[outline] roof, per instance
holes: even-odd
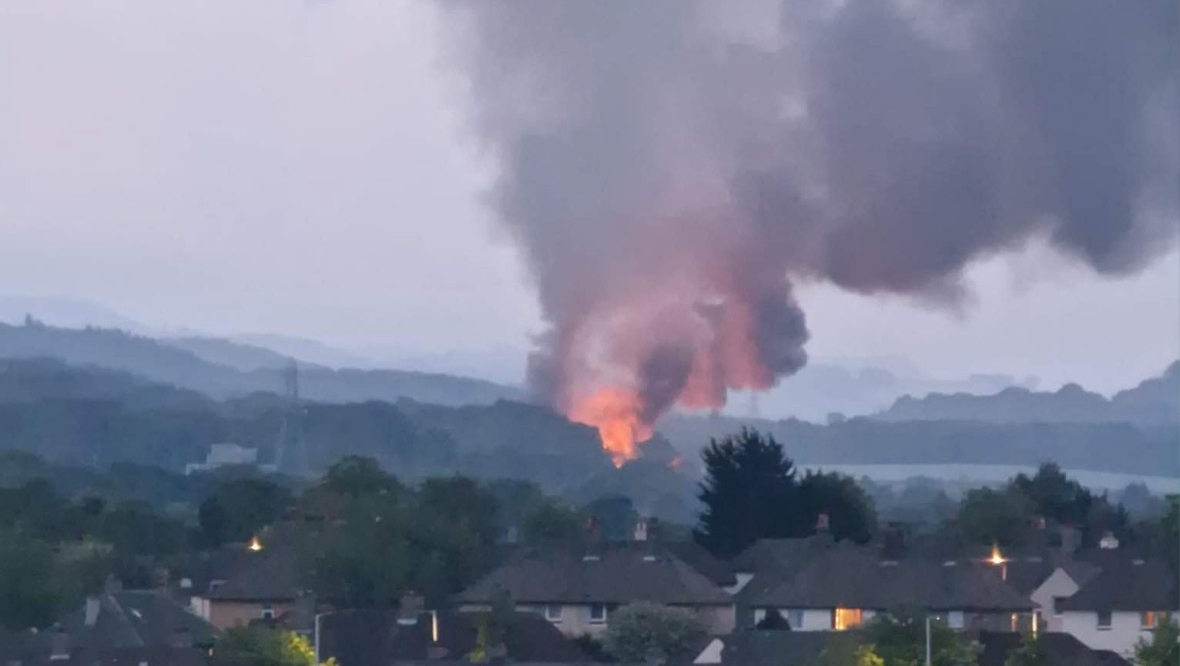
[[[1157,561],[1145,560],[1123,560],[1107,566],[1075,594],[1061,601],[1059,607],[1066,611],[1113,611],[1180,610],[1180,596],[1177,592],[1177,577],[1169,567]]]
[[[1113,652],[1092,650],[1069,633],[1041,633],[1038,638],[1044,657],[1044,666],[1130,666],[1127,662]],[[978,666],[1004,666],[1010,653],[1021,645],[1023,638],[1022,634],[1005,632],[980,632],[978,638],[983,649],[978,658]]]
[[[818,548],[825,547],[830,544],[818,538],[800,538],[796,539],[760,539],[734,558],[732,566],[735,571],[746,573],[759,573],[797,565],[801,559],[809,557]]]
[[[863,637],[859,632],[794,631],[754,630],[738,632],[721,638],[724,645],[721,656],[722,666],[794,666],[814,663],[826,648],[836,648],[842,643],[853,646],[859,645]]]
[[[837,544],[806,558],[799,558],[800,565],[771,574],[756,576],[741,593],[743,603],[752,607],[799,608],[837,608],[888,609],[908,605],[934,610],[957,610],[979,612],[1017,612],[1032,610],[1035,606],[1028,597],[1017,592],[984,566],[959,562],[946,563],[924,559],[883,560],[879,558],[876,549],[845,544]]]
[[[730,563],[715,556],[702,546],[693,541],[680,541],[676,542],[667,542],[663,544],[670,552],[710,580],[716,585],[724,587],[733,585],[737,582],[733,567]]]
[[[33,657],[12,659],[6,663],[24,666],[207,666],[209,658],[205,649],[191,647],[150,646],[101,649],[85,649],[75,650],[65,657],[52,658],[47,651]]]
[[[604,547],[600,550],[583,554],[568,552],[545,554],[531,553],[506,563],[457,596],[459,603],[490,603],[505,590],[516,603],[584,603],[624,604],[643,601],[674,605],[732,605],[733,599],[713,582],[667,549],[649,542]]]
[[[161,647],[173,645],[181,634],[194,645],[203,646],[212,645],[215,634],[215,628],[161,592],[149,590],[118,591],[90,598],[80,607],[61,619],[61,630],[70,635],[70,644],[73,649],[102,650],[137,647]]]
[[[215,587],[205,596],[213,601],[291,601],[300,597],[303,591],[297,552],[296,548],[280,548],[268,547],[246,560],[221,584]]]
[[[438,642],[432,640],[434,617],[429,613],[420,614],[413,625],[398,624],[396,612],[382,609],[367,609],[336,612],[320,617],[321,658],[334,657],[341,666],[384,666],[401,661],[444,660],[466,661],[479,642],[480,626],[491,619],[489,612],[437,612]],[[504,643],[507,658],[515,662],[571,663],[588,661],[587,656],[549,622],[536,613],[514,612],[507,616]]]

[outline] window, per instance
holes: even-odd
[[[862,623],[862,613],[860,609],[854,609],[838,608],[833,610],[832,615],[832,625],[835,630],[839,631],[857,627]]]
[[[755,609],[753,617],[755,626],[757,625],[765,619],[766,615],[766,609]]]
[[[802,629],[804,612],[802,609],[789,609],[787,613],[788,624],[792,630]]]
[[[961,611],[949,611],[947,615],[947,626],[952,629],[962,629],[964,626],[964,613]]]
[[[1055,616],[1059,616],[1062,614],[1061,605],[1063,601],[1068,597],[1065,596],[1052,596],[1052,605],[1053,603],[1052,611]]]
[[[548,621],[556,623],[561,622],[562,616],[561,607],[557,605],[546,605],[543,609],[544,616]]]
[[[261,607],[261,619],[272,619],[274,616],[274,612],[273,607],[269,604],[263,604]]]
[[[1097,611],[1097,628],[1100,630],[1107,630],[1111,629],[1112,615],[1111,611]]]
[[[1153,611],[1144,611],[1140,613],[1140,623],[1142,629],[1151,629],[1155,627],[1157,622],[1157,614]]]
[[[607,610],[605,605],[599,604],[592,604],[590,607],[590,622],[593,624],[604,624],[607,619]]]

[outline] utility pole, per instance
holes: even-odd
[[[928,612],[925,617],[925,666],[932,666],[931,651],[931,620]]]

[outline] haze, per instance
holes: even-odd
[[[542,328],[534,293],[517,252],[498,232],[482,196],[494,174],[466,127],[470,99],[464,78],[441,63],[438,17],[428,2],[379,0],[343,2],[217,1],[159,3],[146,0],[71,6],[27,0],[0,6],[0,294],[66,297],[92,300],[149,326],[227,334],[268,332],[308,337],[392,360],[446,353],[494,357],[496,373],[523,375],[525,352]],[[797,295],[813,334],[806,350],[814,358],[901,357],[933,375],[955,377],[981,371],[1040,376],[1042,388],[1073,380],[1107,393],[1155,374],[1180,354],[1180,261],[1174,249],[1136,275],[1110,280],[1036,243],[1018,254],[993,256],[967,270],[973,297],[954,311],[907,299],[852,296],[820,283],[800,285]]]

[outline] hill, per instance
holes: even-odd
[[[53,327],[31,320],[20,326],[0,324],[0,358],[55,358],[71,364],[95,366],[129,372],[146,379],[200,392],[220,400],[261,391],[280,392],[284,385],[285,359],[276,367],[281,355],[259,347],[239,345],[229,341],[186,337],[181,343],[163,341],[118,330],[93,328],[73,329]],[[306,398],[326,402],[353,402],[369,400],[394,401],[405,398],[446,405],[489,404],[501,399],[519,399],[523,395],[519,389],[481,380],[430,373],[393,370],[335,370],[324,367],[306,367],[300,371],[300,390]],[[250,365],[260,365],[250,370],[241,369]],[[225,362],[212,362],[212,357]]]
[[[1175,362],[1168,367],[1161,376],[1149,379],[1108,399],[1099,394],[1087,391],[1076,384],[1069,384],[1054,392],[1036,392],[1021,388],[1008,388],[992,395],[950,394],[933,393],[922,398],[907,396],[900,398],[888,409],[871,417],[881,421],[931,421],[954,420],[994,423],[1098,423],[1121,422],[1152,425],[1180,423],[1180,362]]]
[[[699,450],[713,437],[720,437],[746,426],[774,435],[796,462],[804,465],[841,464],[958,464],[1035,465],[1052,459],[1064,468],[1149,475],[1180,476],[1180,453],[1176,446],[1180,428],[1175,425],[1150,426],[1119,422],[998,423],[960,420],[888,421],[858,418],[823,426],[796,420],[776,421],[676,414],[661,420],[657,427],[689,461],[699,459]]]

